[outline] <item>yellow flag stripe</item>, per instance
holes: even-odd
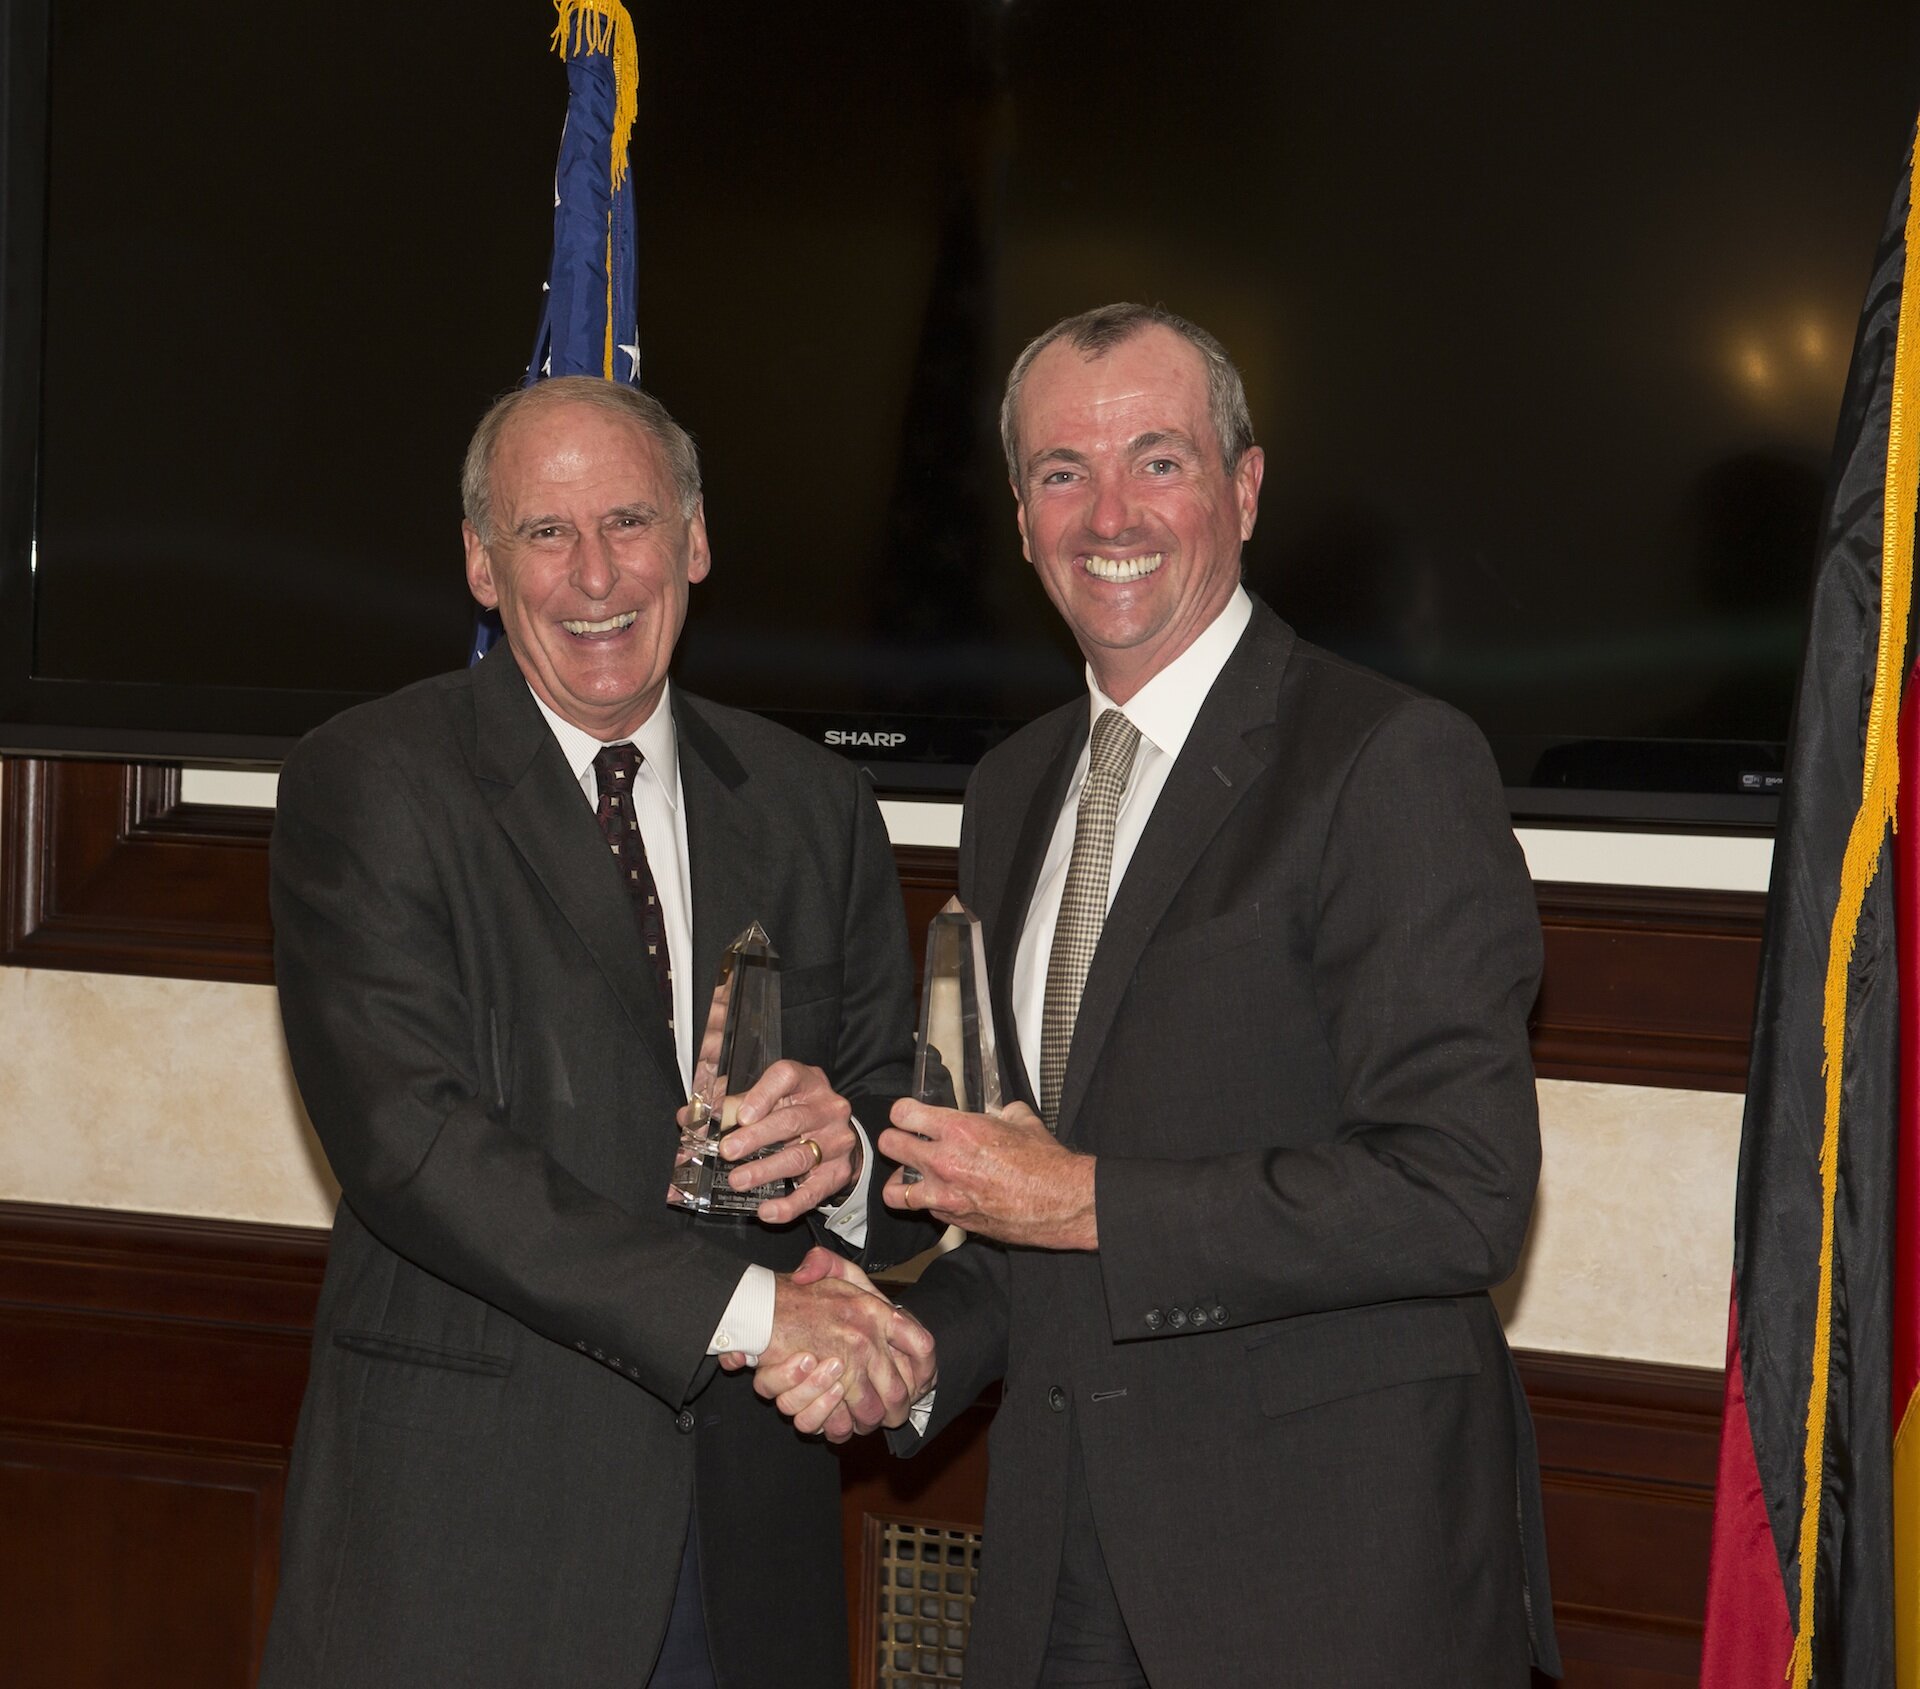
[[[1892,822],[1898,783],[1897,727],[1912,579],[1915,496],[1920,477],[1911,430],[1916,356],[1920,356],[1920,250],[1914,238],[1913,206],[1920,195],[1920,170],[1914,170],[1909,182],[1909,205],[1891,398],[1884,497],[1880,620],[1875,678],[1864,750],[1862,798],[1849,834],[1830,937],[1824,1001],[1824,1128],[1819,1163],[1822,1188],[1822,1220],[1812,1366],[1803,1461],[1803,1494],[1798,1545],[1799,1581],[1796,1639],[1788,1673],[1793,1689],[1807,1689],[1811,1682],[1815,1595],[1832,1335],[1833,1251],[1848,971],[1866,891],[1879,866],[1883,841]],[[1920,166],[1920,146],[1910,167]]]

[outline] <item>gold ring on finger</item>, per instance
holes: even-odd
[[[823,1162],[823,1152],[820,1145],[810,1137],[803,1137],[797,1140],[798,1145],[805,1148],[811,1152],[813,1168],[818,1168]]]

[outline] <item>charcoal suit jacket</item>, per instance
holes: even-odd
[[[1005,1385],[991,1434],[988,1502],[968,1682],[1031,1685],[1047,1638],[1071,1461],[1078,1459],[1121,1610],[1154,1689],[1220,1689],[1221,1684],[1504,1689],[1527,1684],[1529,1652],[1554,1665],[1531,1430],[1488,1290],[1512,1272],[1528,1226],[1540,1154],[1527,1024],[1542,948],[1532,891],[1485,742],[1463,716],[1301,641],[1257,600],[1252,620],[1205,702],[1114,897],[1079,1007],[1058,1121],[1063,1140],[1096,1156],[1097,1253],[1051,1252],[968,1242],[902,1294],[937,1337],[940,1378],[930,1436],[996,1377]],[[1089,727],[1084,699],[1033,724],[983,761],[968,791],[960,892],[984,924],[1001,1049],[1018,1048],[1010,1002],[1015,950],[1045,850]],[[1030,1096],[1021,1060],[1008,1056],[1009,1093]]]
[[[516,1689],[644,1684],[667,1621],[691,1514],[700,1545],[710,1646],[723,1687],[846,1685],[837,1461],[704,1355],[747,1260],[790,1269],[814,1239],[810,1227],[712,1226],[665,1204],[684,1090],[662,1000],[612,855],[506,647],[472,671],[436,679],[341,716],[297,746],[282,775],[271,862],[276,962],[288,1046],[304,1101],[342,1189],[287,1495],[280,1591],[261,1681],[269,1689]],[[897,877],[877,808],[851,767],[769,723],[673,692],[693,904],[694,1000],[702,1006],[726,943],[757,918],[782,955],[784,1054],[818,1064],[873,1124],[905,1086],[911,1042],[910,975]],[[868,1262],[882,1266],[928,1241],[874,1201]]]

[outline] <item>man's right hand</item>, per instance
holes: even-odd
[[[791,1275],[777,1275],[773,1335],[756,1371],[755,1391],[774,1402],[805,1433],[820,1432],[836,1443],[885,1425],[905,1424],[910,1406],[933,1385],[935,1370],[932,1336],[913,1317],[878,1293],[857,1265],[816,1246]]]

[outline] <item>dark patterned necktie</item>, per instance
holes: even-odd
[[[642,757],[632,742],[603,747],[594,759],[598,790],[597,819],[632,899],[640,935],[659,988],[670,1033],[674,1025],[672,973],[665,928],[657,887],[646,856],[633,793]]]
[[[1141,733],[1119,709],[1107,709],[1092,729],[1088,771],[1079,796],[1075,834],[1051,949],[1043,1002],[1040,1102],[1042,1118],[1050,1129],[1058,1130],[1058,1112],[1078,1008],[1107,913],[1110,876],[1118,813]]]

